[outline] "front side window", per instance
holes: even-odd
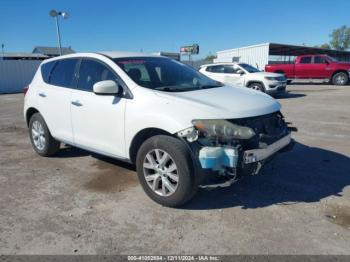
[[[180,92],[203,89],[206,88],[212,88],[221,86],[223,85],[213,80],[198,72],[191,67],[174,60],[162,57],[127,57],[123,58],[116,58],[112,60],[137,84],[146,88],[171,92]]]
[[[117,75],[110,69],[105,65],[97,61],[89,59],[83,59],[80,66],[79,72],[78,89],[85,91],[93,92],[93,85],[98,82],[106,80],[110,80],[117,81],[118,79]]]
[[[78,59],[66,59],[62,60],[57,61],[49,78],[49,83],[52,85],[70,88],[74,88],[74,75]]]
[[[260,72],[260,70],[248,64],[244,63],[241,63],[238,65],[250,73],[253,73]]]
[[[308,57],[303,57],[300,59],[300,63],[303,64],[310,64],[311,62],[311,56],[306,56]]]
[[[231,65],[225,65],[224,68],[224,73],[233,74],[235,74],[237,70]]]
[[[314,63],[317,64],[322,64],[326,63],[326,58],[323,56],[315,56],[314,59]]]

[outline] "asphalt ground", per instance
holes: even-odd
[[[350,254],[350,86],[338,87],[327,85],[296,84],[288,86],[288,94],[278,99],[283,107],[282,111],[286,118],[299,131],[292,134],[297,144],[292,152],[281,154],[272,162],[268,164],[260,175],[247,177],[228,188],[208,190],[201,189],[192,201],[182,208],[167,208],[152,202],[145,194],[139,184],[133,166],[71,147],[62,148],[57,157],[43,158],[35,154],[29,141],[27,128],[22,117],[23,94],[0,95],[0,254],[213,254]]]

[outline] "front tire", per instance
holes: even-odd
[[[248,88],[255,89],[253,90],[264,92],[266,91],[263,85],[264,84],[259,83],[255,82],[257,83],[252,83],[248,85]]]
[[[332,82],[334,85],[343,86],[347,84],[349,80],[349,76],[344,72],[339,72],[335,74],[332,78]]]
[[[50,156],[54,155],[59,150],[60,146],[60,142],[54,139],[51,134],[46,124],[46,123],[40,113],[36,113],[30,118],[29,125],[29,133],[31,142],[34,149],[39,155],[47,157]]]
[[[181,206],[190,200],[197,190],[197,186],[195,183],[195,177],[189,150],[182,141],[173,137],[164,135],[157,135],[146,140],[141,146],[138,152],[136,163],[138,178],[144,190],[149,197],[156,202],[164,206],[173,207]]]

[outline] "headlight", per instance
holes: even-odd
[[[255,135],[254,130],[248,127],[240,126],[229,122],[225,120],[193,120],[192,123],[196,129],[202,133],[206,137],[216,137],[230,139],[249,139]]]
[[[274,77],[270,77],[266,76],[268,77],[263,77],[267,80],[272,81],[284,81],[287,79],[283,76]]]
[[[265,77],[266,80],[274,81],[278,79],[275,77]]]

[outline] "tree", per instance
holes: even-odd
[[[212,61],[217,58],[216,55],[209,55],[205,57],[204,60],[208,61]]]
[[[329,36],[332,38],[330,42],[330,44],[333,49],[340,50],[345,50],[350,48],[350,28],[344,25],[343,26],[337,29],[333,30],[332,34]]]
[[[325,43],[320,45],[316,45],[313,47],[318,48],[331,49],[331,46],[327,43]]]

